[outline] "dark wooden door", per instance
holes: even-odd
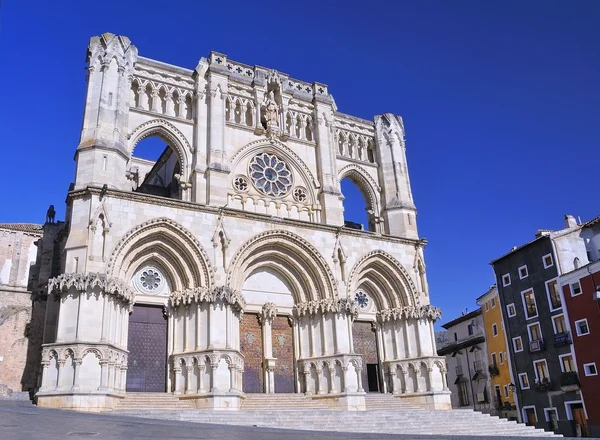
[[[582,404],[576,404],[571,406],[573,416],[573,420],[575,425],[575,435],[583,437],[589,437],[590,435],[588,428],[587,421],[584,410]],[[579,429],[576,427],[579,426]]]
[[[272,339],[273,355],[276,359],[276,365],[274,373],[274,382],[275,393],[294,393],[295,388],[294,361],[294,356],[293,333],[292,327],[287,317],[283,316],[278,316],[273,320],[272,327]]]
[[[367,364],[368,392],[380,392],[379,385],[379,375],[378,370],[379,372],[378,364]]]
[[[166,392],[167,340],[167,321],[163,314],[163,306],[148,306],[136,305],[129,319],[128,344],[129,353],[126,389],[129,392]]]
[[[369,372],[369,365],[373,365],[377,367],[379,362],[378,358],[376,334],[372,326],[371,322],[358,321],[354,321],[352,325],[354,348],[355,353],[362,355],[363,367],[361,375],[362,386],[365,391],[371,391],[371,385],[374,379]],[[375,387],[374,383],[373,385],[374,391],[379,391],[379,386]],[[379,372],[376,368],[375,375],[378,375]],[[371,372],[373,368],[371,367]]]
[[[526,414],[526,425],[532,426],[536,426],[537,422],[536,414],[534,408],[527,408],[525,412]]]
[[[264,393],[263,376],[263,358],[262,329],[256,314],[244,313],[240,323],[240,350],[244,357],[243,391],[246,393]]]

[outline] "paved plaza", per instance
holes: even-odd
[[[446,436],[386,435],[356,433],[358,434],[285,430],[250,427],[242,427],[156,420],[82,413],[43,408],[39,408],[27,402],[0,401],[0,440],[20,440],[41,439],[48,440],[71,439],[135,440],[168,439],[179,439],[236,440],[240,439],[259,440],[294,440],[298,439],[323,440],[346,439],[358,440],[379,439],[439,439],[458,440],[463,439],[484,440],[492,437],[470,436]],[[521,437],[501,437],[505,440],[515,439]]]

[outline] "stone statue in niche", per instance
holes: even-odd
[[[264,104],[265,112],[264,116],[265,120],[266,128],[273,127],[273,126],[278,127],[279,125],[279,121],[278,106],[275,97],[274,92],[270,91],[267,96],[265,100],[265,106]]]

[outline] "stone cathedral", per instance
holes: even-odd
[[[69,191],[59,274],[49,279],[37,400],[41,406],[97,411],[110,410],[130,392],[171,393],[201,409],[237,410],[248,393],[300,393],[346,410],[364,410],[367,392],[387,393],[427,408],[450,409],[444,358],[436,356],[433,324],[441,311],[430,304],[423,255],[425,240],[419,238],[405,152],[403,119],[388,113],[368,121],[339,112],[326,84],[300,81],[275,70],[239,63],[213,51],[192,70],[141,57],[128,38],[107,33],[90,39],[87,55],[87,90],[81,136],[75,155],[76,177]],[[364,228],[345,221],[340,181],[347,178],[357,185],[365,197],[369,224]],[[166,149],[153,161],[136,157],[136,145],[152,136],[166,142]]]

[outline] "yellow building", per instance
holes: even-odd
[[[508,355],[507,342],[503,323],[502,310],[500,303],[496,286],[494,285],[484,294],[477,299],[477,303],[481,306],[485,329],[485,335],[488,355],[489,369],[492,387],[492,401],[494,406],[503,417],[512,418],[516,418],[516,412],[513,391],[511,391],[511,386],[512,380]]]

